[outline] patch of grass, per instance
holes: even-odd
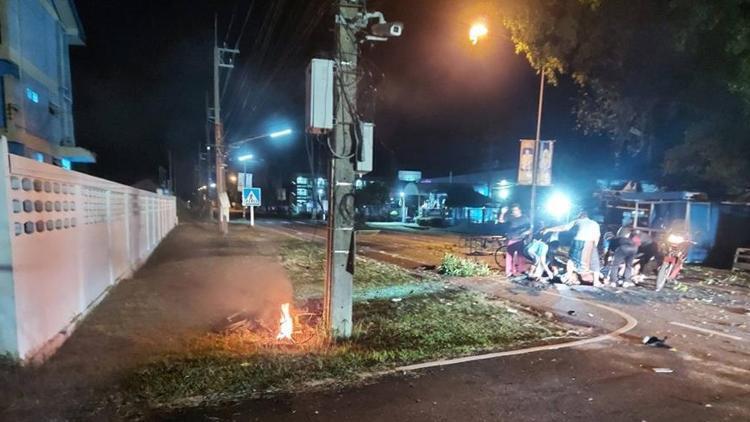
[[[445,290],[439,293],[424,294],[408,297],[396,302],[386,299],[356,302],[354,308],[355,325],[352,339],[332,346],[309,348],[293,346],[251,346],[242,338],[248,334],[233,333],[200,345],[188,354],[169,357],[149,365],[136,372],[128,381],[129,389],[152,406],[178,407],[201,404],[215,404],[269,391],[291,391],[305,387],[304,382],[332,379],[338,382],[352,381],[360,372],[371,372],[395,367],[399,365],[484,351],[506,349],[557,334],[554,325],[523,314],[509,313],[474,293],[456,290]]]
[[[283,264],[289,275],[294,287],[295,299],[300,300],[322,297],[324,288],[325,265],[325,250],[321,245],[303,241],[292,240],[283,242],[280,249]],[[421,281],[402,268],[389,264],[383,263],[366,258],[358,257],[355,265],[354,284],[354,297],[372,298],[379,295],[372,295],[377,291],[385,295],[397,296],[402,295],[410,291],[418,292],[426,286],[415,286]],[[401,288],[391,292],[389,288],[396,286]],[[434,290],[435,284],[430,284],[429,290]],[[413,285],[413,289],[403,287]]]
[[[552,323],[521,313],[510,313],[476,293],[469,292],[432,280],[423,280],[396,266],[358,257],[354,280],[353,333],[349,340],[332,344],[324,342],[319,323],[320,304],[323,291],[324,251],[321,245],[289,240],[281,245],[282,261],[292,281],[300,309],[296,309],[295,344],[279,344],[270,330],[240,330],[225,334],[209,334],[194,340],[186,352],[164,357],[142,368],[130,376],[126,384],[128,392],[154,407],[181,407],[195,405],[215,405],[267,392],[300,390],[308,387],[309,383],[327,380],[345,384],[357,379],[360,374],[390,369],[401,365],[486,351],[503,350],[563,333]],[[483,274],[483,270],[472,267],[472,274]],[[317,309],[310,313],[307,306]]]
[[[458,277],[468,277],[487,276],[491,274],[489,266],[485,263],[459,257],[452,254],[445,254],[439,267],[438,270],[441,274]]]

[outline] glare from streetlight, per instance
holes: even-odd
[[[292,129],[285,129],[285,130],[274,132],[268,135],[270,136],[268,137],[275,138],[288,135],[292,133]]]
[[[249,160],[251,160],[255,157],[251,154],[246,154],[248,155],[243,155],[238,157],[238,160],[242,162]]]
[[[234,183],[235,182],[237,182],[237,176],[235,175],[230,175],[229,180],[230,178],[230,181]]]
[[[487,25],[483,22],[475,22],[470,28],[469,33],[469,37],[472,44],[475,45],[479,42],[480,38],[483,38],[487,36],[489,32]]]
[[[546,208],[548,213],[556,218],[560,219],[565,216],[570,212],[572,205],[570,198],[566,195],[560,192],[555,192],[548,200]]]

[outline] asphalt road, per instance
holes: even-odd
[[[586,288],[541,290],[495,278],[456,282],[492,295],[511,299],[520,306],[527,305],[579,326],[581,331],[592,336],[612,331],[627,324],[623,317],[591,304],[603,304],[637,320],[637,326],[626,333],[594,343],[560,350],[549,350],[405,372],[339,391],[318,392],[250,401],[230,408],[214,409],[196,409],[187,413],[163,415],[164,419],[191,420],[324,421],[498,421],[590,420],[625,421],[733,421],[750,419],[750,291],[747,287],[689,284],[688,291],[666,291],[659,293],[642,287],[625,290]],[[396,231],[382,231],[359,236],[358,250],[362,254],[412,269],[435,266],[446,251],[461,253],[460,237],[447,233]],[[260,229],[301,239],[324,241],[325,229],[316,225],[269,220],[258,223]],[[671,348],[655,348],[642,345],[641,338],[651,336],[666,337]]]

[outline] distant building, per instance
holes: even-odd
[[[327,212],[327,194],[328,184],[327,180],[321,177],[314,177],[309,174],[300,173],[293,176],[287,196],[291,207],[292,214],[296,215],[312,213],[320,211]]]
[[[71,163],[90,163],[95,161],[93,154],[86,150],[75,146],[72,106],[73,102],[69,54],[69,46],[84,46],[84,34],[73,0],[0,0],[0,74],[2,78],[0,89],[3,107],[0,113],[0,133],[8,138],[10,152],[19,155],[69,168]]]

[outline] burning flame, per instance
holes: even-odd
[[[479,42],[480,38],[487,36],[489,31],[485,23],[481,22],[477,22],[470,27],[469,33],[469,37],[472,44],[475,45]]]
[[[278,340],[292,340],[293,327],[293,323],[292,318],[290,312],[290,303],[285,303],[281,305],[281,316],[280,321],[279,332],[276,338]]]

